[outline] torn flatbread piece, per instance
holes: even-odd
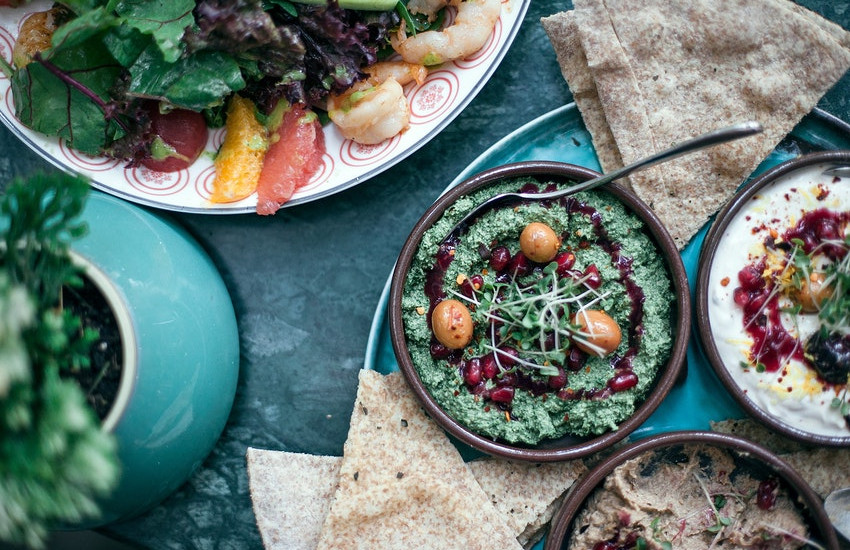
[[[751,419],[737,419],[710,423],[712,431],[737,435],[761,445],[775,453],[791,465],[812,488],[815,492],[824,498],[832,491],[838,488],[850,486],[850,469],[847,465],[850,460],[850,449],[838,448],[809,447],[774,432],[765,426]]]
[[[527,548],[539,540],[566,492],[578,478],[586,473],[587,467],[579,460],[551,463],[531,463],[508,461],[491,457],[485,457],[467,463],[473,474],[488,496],[496,509],[505,517],[522,545]]]
[[[734,0],[719,3],[714,0],[575,0],[572,17],[587,67],[577,67],[578,53],[567,54],[562,51],[576,46],[564,43],[563,33],[548,33],[560,60],[569,85],[576,79],[578,90],[586,90],[588,72],[599,100],[576,102],[596,143],[607,144],[609,138],[595,129],[605,120],[625,165],[707,131],[749,120],[759,121],[766,129],[762,134],[695,153],[629,176],[630,187],[657,212],[681,250],[711,215],[731,197],[739,185],[850,67],[850,33],[787,0]],[[602,165],[606,172],[618,167]]]
[[[339,477],[340,458],[279,451],[267,451],[249,448],[246,455],[250,494],[256,521],[265,550],[315,550],[318,542],[323,521],[329,510],[332,497],[336,490]]]
[[[555,14],[541,19],[541,23],[554,47],[563,78],[567,81],[577,107],[582,115],[584,123],[590,134],[596,154],[603,172],[609,172],[623,166],[617,144],[605,118],[593,77],[587,67],[587,61],[579,38],[574,10]]]
[[[847,464],[850,460],[850,450],[843,448],[813,448],[780,455],[780,457],[789,463],[811,487],[818,494],[825,499],[829,493],[836,489],[850,487],[850,469]]]
[[[790,439],[749,418],[733,419],[719,421],[710,421],[710,427],[712,431],[734,435],[749,440],[762,446],[777,454],[783,454],[802,450],[806,447],[801,443]]]
[[[438,426],[426,415],[399,372],[384,376],[372,370],[362,370],[340,471],[339,484],[323,526],[318,549],[409,549],[438,544],[440,548],[477,549],[522,549],[504,518],[497,512],[456,449]]]

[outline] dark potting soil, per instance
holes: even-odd
[[[114,402],[117,395],[121,376],[123,351],[117,320],[102,293],[87,277],[83,277],[84,284],[77,288],[64,287],[63,292],[63,305],[81,318],[83,327],[95,329],[99,335],[92,347],[90,355],[91,366],[73,371],[67,374],[77,381],[85,394],[87,400],[101,420],[106,417]]]

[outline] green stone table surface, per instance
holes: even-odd
[[[572,100],[549,41],[540,24],[540,18],[572,7],[570,3],[535,0],[530,6],[516,40],[492,78],[466,109],[438,136],[400,164],[366,182],[328,198],[280,211],[276,216],[171,214],[194,234],[212,255],[232,296],[240,329],[242,361],[239,386],[230,420],[214,451],[188,482],[163,503],[145,515],[105,530],[109,535],[148,549],[262,549],[249,498],[245,454],[249,447],[341,456],[355,395],[358,370],[363,367],[370,326],[381,292],[404,240],[419,216],[461,171],[492,144],[520,126]],[[0,181],[52,168],[9,132],[0,127]],[[850,76],[846,76],[818,103],[820,108],[850,122]],[[798,0],[803,5],[850,29],[850,1]]]

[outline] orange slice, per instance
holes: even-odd
[[[214,162],[216,174],[212,187],[211,201],[217,203],[234,202],[248,197],[256,190],[268,145],[265,127],[256,119],[254,102],[235,94],[231,99],[227,109],[226,130],[224,141]]]

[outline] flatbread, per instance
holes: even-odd
[[[593,77],[587,67],[587,61],[579,37],[574,10],[555,14],[541,19],[541,23],[551,42],[556,45],[556,54],[562,75],[567,81],[577,107],[582,114],[585,125],[590,134],[596,154],[603,172],[610,172],[623,166],[616,142],[605,117]]]
[[[476,549],[522,549],[508,525],[497,512],[456,449],[437,425],[427,417],[401,375],[397,372],[386,376],[371,370],[362,370],[360,376],[358,390],[340,470],[339,485],[324,523],[318,545],[318,549],[403,549],[428,547]]]
[[[610,148],[610,138],[599,127],[604,119],[614,140],[622,162],[626,165],[667,147],[716,128],[750,120],[758,121],[766,128],[762,134],[701,151],[630,176],[629,186],[656,211],[681,250],[711,215],[729,199],[741,183],[850,67],[850,33],[787,0],[728,0],[575,0],[573,14],[543,21],[568,83],[583,94],[588,90],[588,73],[595,87],[597,99],[575,101],[597,145]],[[567,32],[577,34],[586,65],[579,65],[575,38],[565,39]],[[613,169],[611,152],[603,153],[605,171]]]
[[[756,443],[778,454],[794,452],[804,449],[804,445],[779,434],[760,423],[747,418],[748,419],[735,419],[709,422],[712,431],[734,435]]]
[[[508,461],[489,457],[468,462],[473,474],[497,510],[503,515],[522,545],[527,548],[537,542],[542,536],[555,511],[559,506],[566,492],[578,478],[586,473],[587,467],[579,460],[554,463],[529,463]]]
[[[342,457],[305,454],[248,448],[247,460],[251,500],[265,550],[314,550],[318,543],[320,532],[338,484]],[[492,457],[485,457],[468,463],[477,481],[522,545],[527,548],[538,542],[569,487],[588,469],[581,461],[530,464],[514,462]]]
[[[841,488],[850,487],[850,469],[847,464],[850,460],[850,450],[843,448],[815,448],[779,455],[797,471],[816,493],[825,499],[831,491]]]
[[[711,429],[718,432],[734,434],[761,445],[776,454],[791,465],[810,486],[817,493],[824,499],[832,490],[850,486],[850,469],[847,464],[850,460],[850,448],[837,448],[809,447],[778,434],[759,423],[750,419],[711,422]]]
[[[322,524],[329,510],[332,497],[336,490],[339,477],[340,458],[278,451],[267,451],[249,448],[246,456],[250,493],[256,521],[265,550],[315,550],[319,539]]]

